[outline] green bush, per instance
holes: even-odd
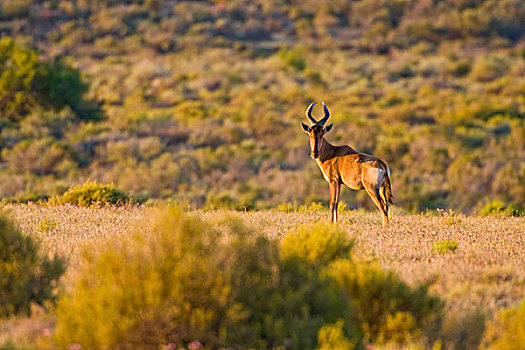
[[[106,185],[100,184],[95,181],[87,180],[84,184],[75,186],[71,188],[61,196],[54,197],[50,199],[50,204],[71,204],[86,207],[99,206],[107,204],[113,204],[118,205],[131,202],[131,198],[125,193],[117,189],[112,185]]]
[[[312,225],[304,225],[296,229],[289,232],[281,244],[281,254],[284,258],[293,256],[302,258],[310,264],[314,266],[325,266],[330,263],[339,258],[348,259],[354,244],[352,240],[348,238],[346,232],[328,223]]]
[[[328,283],[319,279],[299,261],[280,262],[276,243],[260,236],[237,220],[230,217],[206,221],[173,208],[158,215],[151,228],[137,233],[124,244],[120,241],[109,244],[98,253],[88,255],[74,287],[59,303],[58,310],[57,341],[65,347],[72,343],[81,344],[84,349],[139,348],[146,346],[154,348],[170,343],[187,344],[198,339],[207,348],[230,346],[237,348],[273,348],[291,342],[296,349],[313,349],[317,339],[317,333],[323,324],[336,322],[341,310],[347,309],[337,288],[330,289]]]
[[[5,214],[0,214],[0,317],[5,317],[17,314],[29,314],[31,305],[35,303],[41,305],[48,300],[53,301],[55,297],[55,288],[58,280],[64,271],[64,265],[61,259],[55,258],[48,258],[45,254],[41,253],[39,245],[30,237],[23,235],[13,222],[8,219]]]
[[[56,220],[44,218],[44,219],[41,220],[38,226],[38,231],[41,232],[48,232],[52,231],[56,228],[57,224]]]
[[[302,205],[298,208],[299,212],[306,214],[309,213],[328,210],[328,207],[324,206],[323,203],[314,201],[308,205],[306,204]]]
[[[216,194],[209,192],[206,198],[206,202],[203,208],[207,210],[228,209],[235,209],[238,204],[228,193],[224,193]]]
[[[494,200],[487,203],[478,213],[483,216],[495,215],[518,216],[523,215],[523,209],[516,205],[512,203],[506,204],[498,200]]]
[[[343,337],[353,344],[360,344],[360,333],[356,326],[357,322],[352,301],[342,286],[332,277],[324,274],[324,268],[338,258],[348,259],[354,242],[347,238],[346,232],[331,224],[317,224],[315,225],[303,225],[289,232],[281,243],[280,250],[281,278],[280,294],[286,296],[282,302],[286,307],[286,311],[288,322],[300,325],[302,329],[296,336],[291,337],[298,349],[315,347],[317,341],[323,339],[323,343],[329,342],[328,338],[324,338],[320,329],[333,333],[326,328],[338,327],[338,338]],[[344,319],[344,325],[336,326],[340,321]]]
[[[7,118],[13,120],[20,120],[34,105],[49,109],[59,110],[68,106],[81,117],[99,117],[98,105],[88,106],[83,99],[88,89],[88,85],[83,82],[79,70],[74,68],[60,59],[48,62],[39,62],[37,52],[25,46],[16,44],[12,38],[5,37],[0,40],[0,96],[0,112],[2,112],[2,118]]]
[[[322,327],[319,332],[318,339],[318,350],[345,350],[354,349],[356,346],[356,344],[346,337],[343,330],[344,320],[339,320],[334,324],[328,324]]]
[[[506,73],[507,68],[507,63],[502,57],[494,56],[480,56],[479,60],[476,60],[471,70],[470,75],[473,79],[479,82],[489,82],[494,80],[500,77]]]
[[[443,320],[440,333],[441,333],[441,341],[443,345],[442,349],[478,349],[481,341],[483,339],[487,317],[486,313],[479,309],[463,310],[460,309],[447,312]]]
[[[1,16],[9,18],[26,16],[30,12],[31,0],[9,0],[7,1],[3,1],[1,5]]]
[[[19,142],[11,149],[6,148],[1,151],[1,155],[4,161],[12,170],[20,172],[30,172],[38,176],[64,173],[64,169],[77,167],[72,159],[70,151],[63,145],[50,137],[46,137],[38,140],[26,140]]]
[[[28,348],[19,346],[12,342],[12,341],[8,341],[1,344],[0,345],[0,350],[29,350]]]
[[[0,100],[0,113],[3,118],[13,119],[18,119],[20,113],[25,112],[28,104],[30,104],[32,83],[37,71],[38,58],[36,53],[32,50],[15,44],[11,38],[7,37],[3,37],[0,41],[0,94],[2,97]]]
[[[448,252],[454,252],[458,249],[458,244],[456,240],[445,240],[437,242],[433,245],[433,250],[438,253],[442,254],[446,254]]]
[[[296,205],[289,202],[285,203],[281,203],[274,209],[280,212],[284,212],[288,213],[292,212],[297,211],[299,207]]]
[[[297,71],[303,71],[306,67],[306,63],[302,49],[293,49],[283,48],[278,51],[277,55],[284,64],[284,65],[293,69]]]
[[[358,328],[368,342],[380,344],[394,343],[403,344],[416,340],[430,324],[439,319],[442,303],[438,298],[429,296],[426,286],[410,287],[391,272],[386,272],[374,263],[352,260],[351,252],[353,247],[353,240],[349,239],[346,232],[330,224],[318,224],[313,226],[309,225],[302,226],[288,233],[281,245],[281,257],[287,258],[295,256],[307,262],[310,270],[317,270],[320,276],[330,279],[335,279],[338,286],[342,287],[349,301],[350,308],[348,313],[353,315],[351,319],[346,321],[358,322]]]
[[[358,317],[360,329],[368,342],[379,344],[388,344],[392,343],[405,344],[416,340],[427,331],[429,339],[433,337],[431,325],[439,322],[442,303],[437,297],[428,296],[428,287],[424,285],[411,287],[401,280],[393,273],[382,270],[377,264],[366,262],[356,262],[346,259],[337,259],[326,270],[326,274],[336,279],[344,288],[354,303]]]
[[[487,322],[483,343],[480,349],[497,350],[502,350],[521,349],[525,348],[525,301],[522,301],[521,306],[512,308],[501,310],[492,321]]]
[[[61,60],[59,59],[53,61],[42,63],[33,82],[36,98],[41,106],[58,111],[67,106],[77,113],[82,112],[83,102],[83,97],[88,89],[88,85],[83,82],[79,70],[72,67]]]

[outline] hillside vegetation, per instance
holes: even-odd
[[[328,139],[383,158],[392,168],[392,183],[397,203],[406,209],[457,208],[471,213],[493,200],[519,208],[525,205],[525,2],[518,0],[465,0],[257,1],[69,0],[61,1],[5,0],[0,4],[0,93],[0,197],[15,200],[36,200],[63,193],[72,185],[91,179],[112,184],[136,197],[183,201],[198,207],[263,208],[285,203],[328,202],[328,188],[315,164],[309,157],[308,142],[299,125],[309,102],[324,100],[329,106],[335,126]],[[364,192],[343,191],[343,200],[350,208],[373,205]]]

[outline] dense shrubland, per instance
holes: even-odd
[[[324,100],[332,110],[335,127],[328,139],[337,144],[347,143],[364,152],[377,154],[391,165],[396,202],[408,210],[450,207],[472,212],[495,200],[522,209],[525,196],[525,128],[524,123],[525,69],[524,52],[525,5],[520,0],[451,1],[396,0],[328,1],[179,1],[24,1],[2,1],[0,14],[2,42],[1,65],[10,67],[0,77],[1,104],[0,159],[0,197],[16,200],[34,200],[63,193],[69,186],[91,179],[113,184],[135,196],[179,200],[201,207],[262,208],[288,202],[298,205],[328,199],[327,187],[314,162],[308,156],[308,143],[299,126],[309,102]],[[343,192],[343,199],[349,207],[372,206],[365,193]]]

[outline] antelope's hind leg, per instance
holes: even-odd
[[[389,224],[389,220],[388,216],[389,208],[387,196],[386,191],[386,185],[385,183],[379,188],[379,193],[384,210],[383,213],[384,215],[383,220],[384,226],[388,226]]]
[[[368,183],[364,183],[365,190],[366,190],[369,196],[370,196],[374,203],[379,209],[383,215],[383,226],[387,226],[389,225],[388,214],[388,204],[384,203],[380,194],[380,190],[379,186],[374,186]]]

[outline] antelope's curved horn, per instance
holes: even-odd
[[[307,108],[306,113],[307,118],[312,122],[312,123],[317,124],[317,121],[312,117],[311,113],[313,108],[316,103],[314,102]]]
[[[324,112],[324,117],[318,122],[321,126],[325,126],[324,125],[330,116],[330,113],[325,103],[323,101],[322,103]]]

